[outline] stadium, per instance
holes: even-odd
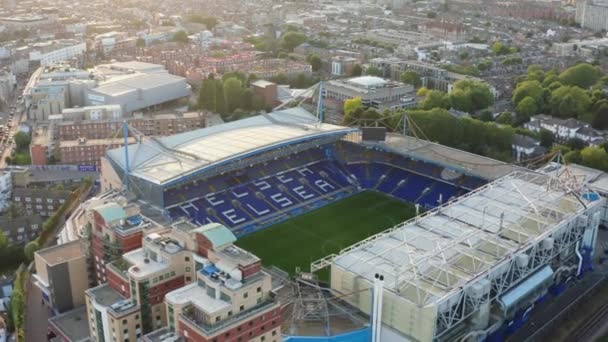
[[[258,255],[269,265],[275,265],[292,274],[310,270],[330,285],[321,296],[339,297],[340,305],[365,317],[372,315],[372,290],[375,275],[381,274],[384,280],[382,295],[382,341],[455,341],[502,340],[525,323],[535,305],[561,293],[571,279],[582,276],[591,268],[598,226],[605,218],[605,200],[595,192],[570,179],[533,171],[411,137],[391,134],[377,138],[377,131],[321,123],[316,116],[299,107],[295,107],[181,134],[160,138],[138,138],[138,143],[109,151],[102,163],[102,186],[106,189],[127,187],[136,197],[157,209],[169,220],[187,219],[198,225],[215,222],[230,228],[239,239],[240,245]],[[324,333],[336,341],[368,340],[370,324],[360,324],[357,335]]]

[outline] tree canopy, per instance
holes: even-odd
[[[357,76],[361,76],[362,72],[362,69],[361,65],[357,64],[355,64],[352,69],[350,75],[351,76],[355,77]]]
[[[425,110],[430,110],[435,108],[439,108],[448,109],[450,106],[450,101],[447,95],[443,92],[436,90],[428,90],[425,94],[425,98],[420,102],[420,107]]]
[[[366,74],[372,76],[382,77],[383,75],[383,73],[381,69],[377,67],[373,66],[369,66],[366,70]]]
[[[288,52],[292,52],[294,48],[307,41],[307,36],[301,32],[287,31],[281,38],[280,43],[280,47]]]
[[[567,69],[562,72],[559,76],[560,82],[566,85],[577,86],[586,89],[597,83],[601,79],[603,75],[601,71],[596,67],[590,64],[585,63],[581,63]]]
[[[577,86],[563,86],[556,89],[551,93],[549,101],[549,106],[552,114],[565,118],[573,117],[575,118],[587,111],[587,110],[591,104],[591,100],[585,90]]]
[[[29,146],[31,137],[30,136],[30,135],[22,131],[18,131],[14,136],[14,140],[16,145],[18,149],[25,149]]]
[[[415,87],[416,88],[420,87],[422,84],[422,80],[418,73],[417,73],[413,71],[406,71],[402,73],[400,78],[403,83],[411,85]]]
[[[471,112],[486,108],[494,103],[494,97],[488,85],[479,81],[469,80],[460,80],[455,83],[451,94],[450,95],[450,100],[453,108],[467,112]]]

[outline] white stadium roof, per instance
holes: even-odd
[[[303,109],[297,107],[282,110],[267,114],[161,138],[151,141],[129,145],[128,150],[131,175],[157,184],[165,184],[180,177],[227,161],[245,157],[254,153],[292,143],[296,143],[330,135],[344,135],[356,129],[319,122],[315,116]],[[125,154],[124,147],[108,151],[108,157],[125,170]]]
[[[358,243],[341,251],[339,255],[333,255],[317,262],[328,262],[371,282],[377,272],[384,275],[386,289],[417,305],[424,306],[439,302],[461,287],[496,269],[503,261],[532,243],[537,243],[564,226],[558,224],[584,211],[586,200],[577,196],[554,178],[547,175],[528,172],[515,172],[439,208]]]

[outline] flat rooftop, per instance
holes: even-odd
[[[332,268],[337,267],[372,282],[376,273],[382,273],[385,278],[385,288],[412,303],[422,306],[434,304],[445,299],[451,293],[500,266],[501,261],[532,244],[536,244],[557,230],[561,223],[584,211],[591,202],[573,192],[570,187],[548,175],[530,172],[517,172],[502,178],[445,205],[360,242],[341,251],[339,255],[332,258]]]
[[[180,305],[190,303],[194,305],[200,310],[210,315],[231,307],[231,304],[221,300],[210,297],[207,293],[206,289],[201,287],[196,282],[165,294],[165,300],[173,304],[178,304]]]
[[[96,302],[101,305],[105,306],[109,306],[125,299],[120,293],[116,291],[112,288],[106,283],[96,287],[88,289],[87,292],[92,295]]]
[[[123,259],[132,265],[128,271],[131,275],[138,278],[142,278],[164,270],[169,268],[169,265],[153,260],[147,257],[143,248],[141,248],[127,253],[123,255]]]
[[[90,341],[89,332],[89,325],[86,310],[86,306],[81,306],[81,307],[53,317],[49,319],[49,323],[59,332],[70,339],[70,341],[77,342],[81,342]]]
[[[85,257],[86,253],[84,245],[78,240],[67,243],[50,247],[36,252],[39,256],[43,258],[46,263],[50,265],[54,265],[66,262],[67,261],[83,257]]]
[[[319,123],[315,116],[303,109],[295,107],[258,116],[161,138],[143,143],[128,146],[131,175],[158,184],[164,184],[189,174],[214,166],[292,143],[296,143],[332,135],[342,136],[357,129],[323,123]],[[107,156],[123,169],[125,168],[125,158],[124,147],[107,151]]]

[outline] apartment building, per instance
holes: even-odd
[[[37,214],[43,217],[51,216],[61,205],[63,205],[71,194],[71,192],[67,190],[62,190],[43,188],[13,188],[13,203],[17,204],[23,207],[28,215],[32,215]]]
[[[579,0],[576,4],[576,9],[575,22],[581,25],[581,27],[599,31],[602,30],[608,30],[608,2],[604,0]]]
[[[134,203],[129,203],[125,197],[117,196],[106,202],[99,205],[91,206],[85,214],[87,217],[87,222],[86,226],[89,231],[86,235],[90,242],[94,268],[94,272],[95,278],[98,284],[104,283],[108,281],[105,264],[120,259],[121,255],[141,247],[143,236],[161,228],[145,217],[141,215],[140,207]],[[124,292],[125,296],[129,292]]]
[[[407,108],[417,105],[413,100],[415,96],[413,86],[402,83],[373,76],[363,76],[347,79],[333,80],[327,81],[324,89],[326,98],[342,101],[353,98],[360,97],[364,105],[382,111],[386,109]]]
[[[7,215],[0,216],[0,228],[7,238],[10,244],[21,244],[26,243],[38,237],[42,228],[45,218],[37,214],[14,217]]]
[[[71,242],[54,246],[37,251],[34,256],[36,271],[34,284],[40,288],[43,299],[47,305],[56,314],[63,313],[72,310],[85,304],[84,291],[90,287],[89,266],[87,260],[86,247],[83,241],[77,240]]]
[[[63,140],[59,141],[56,155],[58,159],[62,164],[95,166],[96,168],[100,167],[100,159],[105,155],[107,150],[123,146],[124,144],[124,138],[120,137],[115,138],[97,139],[79,138],[75,140]],[[136,139],[133,137],[128,137],[128,144],[136,143]]]
[[[147,136],[162,136],[175,134],[206,127],[206,117],[204,113],[194,112],[174,114],[158,114],[149,116],[138,114],[126,119],[131,127],[136,129]],[[58,140],[77,140],[78,138],[95,139],[102,139],[115,136],[118,130],[122,128],[122,120],[112,119],[89,119],[87,120],[76,120],[56,121],[54,124],[55,134]],[[120,134],[122,137],[122,130]]]
[[[9,207],[12,195],[13,183],[12,178],[12,174],[10,170],[0,171],[0,212],[4,211],[5,209]]]
[[[86,291],[90,335],[93,341],[124,340],[136,340],[147,334],[167,331],[188,341],[279,341],[281,320],[279,304],[270,293],[271,287],[271,276],[262,270],[260,258],[235,246],[236,238],[230,230],[219,224],[198,226],[186,221],[177,221],[167,230],[150,233],[142,237],[142,247],[123,254],[122,259],[106,264],[107,284]]]

